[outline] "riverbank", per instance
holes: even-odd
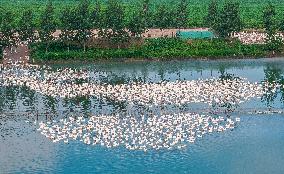
[[[50,45],[47,53],[45,50],[45,45],[42,43],[35,44],[31,46],[31,58],[35,63],[60,62],[74,62],[78,61],[82,62],[105,61],[155,61],[174,60],[197,59],[209,59],[232,58],[240,59],[245,58],[272,57],[279,56],[283,53],[274,54],[266,49],[266,46],[262,44],[249,44],[251,45],[244,44],[237,40],[226,41],[221,39],[184,40],[176,38],[157,38],[155,39],[146,39],[142,45],[134,45],[127,48],[95,48],[97,47],[88,48],[84,53],[83,49],[75,45],[71,45],[69,51],[68,50],[66,45],[56,42]]]

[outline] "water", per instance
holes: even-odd
[[[32,123],[35,119],[46,121],[64,118],[67,114],[79,115],[110,114],[128,109],[122,104],[118,104],[112,101],[101,100],[95,97],[71,99],[54,99],[24,88],[7,88],[1,87],[0,92],[0,173],[284,173],[284,119],[283,114],[254,114],[254,110],[263,111],[283,111],[284,102],[282,97],[283,93],[281,89],[272,95],[268,95],[260,99],[254,99],[239,105],[231,115],[240,117],[241,121],[235,129],[219,133],[210,134],[192,144],[188,144],[185,148],[169,150],[165,149],[159,150],[150,149],[146,152],[137,150],[129,150],[124,147],[108,148],[98,145],[94,146],[85,144],[79,141],[70,141],[67,145],[62,142],[54,143],[36,131],[38,127]],[[127,83],[132,81],[151,82],[201,79],[225,76],[245,77],[251,82],[274,81],[282,83],[284,76],[284,59],[258,59],[256,60],[238,60],[204,61],[162,62],[128,63],[115,63],[88,65],[80,65],[81,68],[88,68],[97,81],[114,84]],[[188,111],[201,113],[210,110],[209,106],[197,104],[186,106]],[[53,68],[65,66],[72,67],[79,65],[57,65]],[[145,108],[141,106],[137,106],[141,111]],[[178,111],[172,108],[172,112]]]

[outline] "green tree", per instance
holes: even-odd
[[[18,24],[18,29],[19,37],[21,41],[26,41],[29,43],[27,44],[34,42],[35,40],[35,28],[36,28],[33,20],[34,20],[33,10],[29,9],[23,12],[20,20]]]
[[[95,35],[98,37],[102,37],[104,34],[104,26],[105,28],[104,23],[105,25],[104,20],[104,15],[101,4],[100,0],[96,0],[95,2],[95,6],[91,13],[90,19],[91,17],[92,28],[97,30],[98,33]]]
[[[168,19],[168,14],[166,6],[163,4],[161,4],[158,8],[155,15],[155,26],[159,28],[162,32],[163,30],[163,29],[167,28],[169,22]]]
[[[267,50],[275,52],[281,52],[283,45],[283,40],[278,35],[277,37],[276,30],[277,27],[275,15],[276,16],[275,6],[270,3],[268,3],[268,5],[264,8],[263,15],[263,24],[265,28],[267,36],[266,41],[266,46]]]
[[[239,3],[232,0],[229,0],[225,2],[224,6],[223,6],[219,15],[219,24],[216,28],[216,32],[218,33],[220,37],[225,38],[229,37],[232,32],[238,32],[241,30],[242,26],[240,15],[240,10]]]
[[[182,28],[186,28],[187,27],[188,17],[188,0],[180,0],[180,3],[178,4],[177,11],[177,18],[176,27],[180,29]]]
[[[90,21],[90,15],[89,10],[90,2],[87,0],[81,0],[79,4],[76,9],[76,15],[74,19],[75,23],[76,21],[76,26],[75,39],[83,46],[84,52],[86,51],[86,47],[87,43],[92,36],[92,30],[91,32],[92,27],[92,23]]]
[[[143,0],[143,2],[142,6],[143,6],[141,14],[142,13],[143,15],[146,28],[150,28],[150,27],[152,24],[151,13],[149,7],[150,9],[150,0]]]
[[[1,14],[0,29],[0,45],[1,51],[2,53],[4,49],[13,46],[15,46],[17,41],[17,38],[15,34],[16,33],[14,23],[14,15],[11,11],[7,10],[3,10]]]
[[[41,42],[45,43],[46,47],[46,52],[48,52],[48,49],[50,44],[54,39],[53,34],[56,30],[56,25],[54,17],[54,9],[53,5],[51,1],[48,1],[48,2],[45,9],[41,15],[40,20],[39,35]]]
[[[149,0],[144,0],[142,7],[139,11],[135,11],[132,15],[130,20],[127,25],[128,29],[130,32],[132,37],[141,37],[141,33],[142,35],[146,30],[148,25],[147,22],[147,18],[149,7]]]
[[[217,28],[219,20],[218,22],[218,14],[219,16],[218,11],[218,5],[216,0],[211,0],[211,1],[208,8],[208,13],[206,17],[205,15],[204,23],[206,26],[212,28],[214,31]]]
[[[121,3],[117,0],[108,0],[107,3],[105,19],[105,24],[107,32],[106,31],[106,36],[108,39],[119,47],[120,47],[120,43],[126,42],[128,40],[129,36],[127,31],[125,31],[126,26],[124,20],[124,10]]]
[[[275,33],[276,31],[276,20],[275,16],[276,16],[275,6],[270,3],[264,8],[263,15],[263,24],[266,31],[269,35],[271,35]]]
[[[60,39],[63,43],[67,45],[68,53],[70,50],[70,41],[71,43],[74,39],[74,29],[75,31],[74,21],[73,23],[75,16],[74,17],[74,12],[71,7],[66,7],[62,9],[60,17],[61,30]]]
[[[180,17],[179,11],[177,14],[176,8],[174,8],[166,7],[166,14],[167,24],[166,28],[177,28],[179,20],[178,22],[179,15]]]
[[[100,0],[96,0],[95,6],[92,12],[91,13],[91,20],[93,29],[98,29],[102,28],[102,21],[103,23],[102,19],[103,17],[102,13],[102,9],[101,5]]]
[[[146,28],[151,28],[156,27],[156,11],[155,9],[157,8],[151,8],[150,0],[143,0],[143,14],[145,17]]]
[[[140,15],[142,14],[138,12],[134,12],[131,17],[130,21],[128,22],[127,27],[130,32],[132,37],[141,37],[141,33],[142,34],[144,33],[146,28],[144,20],[143,15]]]

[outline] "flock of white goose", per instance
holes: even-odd
[[[244,31],[242,32],[238,32],[233,34],[232,37],[232,38],[236,38],[240,40],[242,43],[247,44],[264,44],[267,37],[267,34],[262,32],[252,31],[254,32],[248,32]],[[277,36],[278,36],[284,40],[284,34],[282,33],[278,33]]]
[[[252,83],[244,79],[239,78],[225,79],[227,80],[214,78],[185,81],[150,83],[107,84],[98,82],[88,70],[77,70],[69,68],[59,69],[55,71],[48,67],[30,66],[0,66],[0,86],[23,86],[42,94],[57,98],[70,98],[80,96],[94,96],[111,99],[115,101],[124,102],[130,106],[139,104],[148,107],[154,107],[164,105],[173,104],[179,106],[192,103],[206,103],[209,105],[222,105],[226,103],[235,105],[253,98],[260,97],[270,91],[276,90],[280,85],[265,82],[261,83]],[[216,132],[221,132],[229,129],[233,129],[240,118],[233,119],[226,117],[204,115],[185,112],[181,112],[173,114],[167,114],[145,113],[138,115],[120,115],[119,113],[111,115],[96,115],[88,118],[80,117],[71,117],[57,121],[39,123],[39,131],[54,142],[63,141],[66,143],[71,139],[82,141],[87,144],[100,145],[108,147],[124,146],[128,149],[135,150],[137,149],[146,151],[150,149],[168,149],[185,147],[189,143],[193,143],[197,138],[201,138],[206,134]]]
[[[96,83],[87,70],[74,70],[69,68],[57,70],[56,73],[48,69],[43,70],[36,68],[9,68],[3,68],[0,74],[1,78],[1,86],[24,86],[39,93],[56,98],[71,98],[79,96],[94,96],[112,99],[116,101],[125,102],[131,104],[139,104],[151,106],[156,105],[161,105],[174,104],[179,105],[191,103],[208,103],[209,105],[231,103],[229,104],[235,105],[256,97],[260,97],[270,89],[273,88],[272,91],[277,89],[280,85],[267,83],[268,82],[258,83],[251,83],[245,79],[237,78],[228,79],[224,80],[215,78],[209,79],[203,79],[187,81],[164,82],[156,83],[139,83],[117,84],[114,85],[102,83],[104,84]]]
[[[131,150],[142,150],[146,151],[152,149],[158,150],[163,149],[183,148],[189,143],[194,143],[197,138],[202,138],[206,134],[216,132],[221,132],[227,129],[233,129],[235,125],[240,119],[233,120],[229,118],[218,117],[216,118],[206,115],[202,115],[189,113],[178,113],[180,114],[164,115],[158,116],[154,115],[142,116],[138,118],[131,116],[121,117],[117,114],[112,116],[108,115],[93,116],[87,119],[83,117],[70,117],[67,119],[62,119],[58,122],[48,122],[46,123],[40,122],[38,131],[45,136],[55,142],[62,141],[66,143],[71,139],[81,141],[89,145],[100,145],[109,148],[120,146],[123,146]]]

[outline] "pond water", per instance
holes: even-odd
[[[111,63],[84,65],[59,65],[53,66],[51,71],[61,68],[76,68],[83,69],[91,78],[94,83],[118,85],[137,82],[141,83],[154,84],[162,82],[193,81],[212,78],[219,79],[244,78],[250,82],[266,82],[280,85],[276,90],[267,90],[260,98],[254,97],[234,106],[228,105],[219,108],[203,103],[190,103],[176,106],[176,104],[160,105],[149,107],[142,104],[128,104],[115,98],[106,99],[96,96],[68,98],[48,96],[40,91],[31,90],[27,87],[11,86],[0,85],[0,173],[144,173],[260,173],[284,173],[284,67],[284,59],[280,58],[270,59],[198,61],[162,62]],[[187,143],[181,148],[162,149],[131,150],[122,145],[108,148],[102,145],[89,145],[78,140],[69,140],[67,144],[62,141],[54,142],[47,138],[38,131],[39,123],[54,122],[72,116],[81,116],[87,119],[94,115],[111,115],[120,113],[124,116],[131,113],[138,117],[150,111],[159,113],[160,117],[164,113],[177,114],[181,112],[211,115],[220,115],[234,119],[239,117],[241,121],[236,123],[234,129],[207,134],[201,138],[197,138],[194,143]],[[0,79],[5,71],[2,68]],[[42,70],[42,77],[46,76]]]

